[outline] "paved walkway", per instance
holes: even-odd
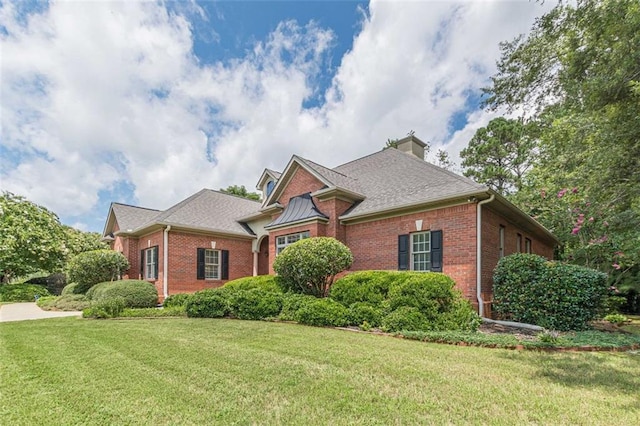
[[[0,322],[18,321],[40,319],[63,317],[76,316],[81,316],[83,312],[77,311],[70,311],[66,312],[56,311],[45,311],[41,309],[34,303],[13,303],[11,304],[7,304],[0,306]]]

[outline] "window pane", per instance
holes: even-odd
[[[419,254],[414,254],[413,259],[413,269],[416,271],[429,271],[430,269],[430,255],[427,253],[421,253]]]

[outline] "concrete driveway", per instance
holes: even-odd
[[[45,311],[41,309],[34,303],[13,303],[0,306],[0,322],[18,321],[64,317],[75,316],[79,317],[83,313],[79,311],[70,311],[66,312],[54,311]]]

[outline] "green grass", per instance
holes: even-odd
[[[374,335],[288,324],[217,319],[195,319],[87,320],[67,318],[0,324],[0,423],[15,425],[52,424],[76,425],[109,424],[332,424],[552,424],[640,424],[640,355],[635,353],[550,353],[442,345]]]

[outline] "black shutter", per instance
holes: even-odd
[[[398,235],[398,270],[409,270],[409,233],[404,235]]]
[[[158,277],[158,254],[159,250],[158,246],[156,246],[154,252],[154,278],[157,279]]]
[[[436,231],[431,231],[431,271],[438,272],[442,272],[443,268],[443,251],[442,244],[443,246],[442,234],[442,230]]]
[[[140,272],[140,277],[141,279],[145,279],[144,271],[145,261],[145,250],[141,250]]]
[[[229,279],[229,251],[227,250],[222,250],[221,253],[221,280],[225,280]]]
[[[205,249],[203,248],[198,248],[197,251],[197,279],[200,280],[204,280],[205,278]]]

